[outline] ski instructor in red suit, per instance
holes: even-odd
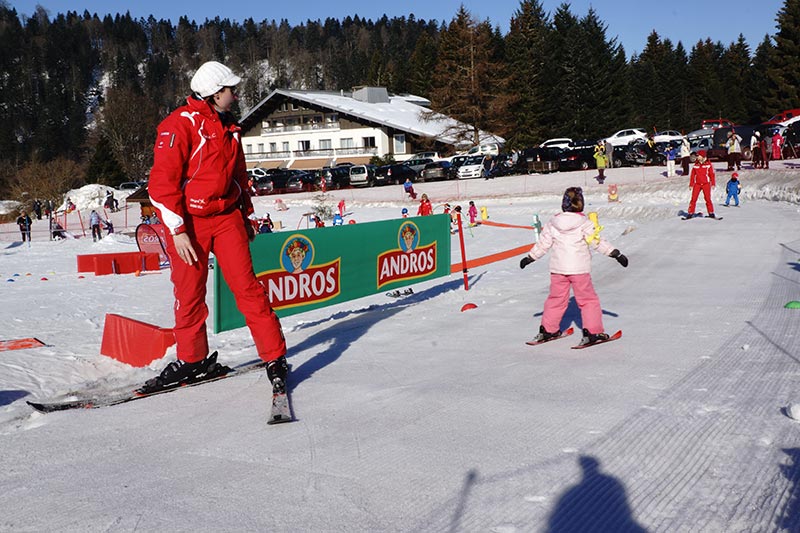
[[[714,209],[711,197],[711,188],[715,187],[715,173],[712,164],[707,160],[705,151],[699,151],[694,165],[691,171],[689,187],[692,191],[688,212],[689,217],[694,216],[696,204],[700,193],[702,190],[707,210],[707,216],[711,218],[715,218]]]
[[[174,111],[158,126],[153,165],[148,186],[150,198],[167,230],[167,253],[170,260],[175,299],[175,336],[177,344],[177,361],[170,363],[156,380],[160,386],[183,382],[205,374],[212,367],[216,357],[210,357],[206,327],[207,312],[206,293],[209,254],[213,252],[254,340],[259,357],[268,363],[267,373],[274,388],[282,388],[288,371],[285,358],[286,344],[279,320],[272,309],[265,290],[255,277],[249,245],[256,234],[247,217],[254,211],[247,187],[248,176],[241,141],[241,130],[230,111],[237,99],[235,86],[242,80],[223,64],[211,61],[203,64],[194,75],[190,84],[193,94],[187,98],[187,103]]]

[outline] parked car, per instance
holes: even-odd
[[[638,144],[613,146],[612,161],[613,167],[618,168],[623,167],[642,166],[647,163],[647,155],[643,148],[643,144]]]
[[[572,142],[573,142],[571,138],[552,138],[554,139],[549,139],[540,144],[538,148],[568,148]]]
[[[370,164],[364,165],[355,165],[349,168],[349,177],[351,186],[367,186],[371,187],[376,185],[375,177],[377,166]]]
[[[423,152],[419,152],[414,154],[410,159],[424,159],[429,158],[435,160],[441,159],[438,152],[434,151],[427,151]]]
[[[785,125],[791,119],[800,116],[800,109],[790,109],[782,112],[772,117],[768,120],[763,123],[766,124],[777,124],[782,123]]]
[[[420,158],[418,159],[410,159],[402,163],[402,164],[407,166],[413,169],[417,176],[418,176],[427,163],[433,162],[433,158]]]
[[[678,131],[674,130],[666,130],[664,131],[658,132],[654,135],[653,139],[655,143],[668,142],[673,142],[680,143],[684,136]]]
[[[324,177],[326,184],[326,189],[342,189],[350,186],[350,165],[342,165],[344,166],[326,167],[322,169],[322,176]]]
[[[714,131],[713,142],[712,146],[708,149],[707,154],[709,159],[723,160],[727,161],[727,149],[725,145],[727,141],[729,132],[733,131],[741,137],[741,146],[742,160],[750,160],[752,157],[750,146],[751,138],[756,130],[760,131],[763,137],[765,131],[772,129],[775,125],[738,125],[734,127],[727,127],[719,128]]]
[[[449,175],[448,179],[458,179],[458,170],[461,165],[472,156],[463,155],[457,155],[450,158],[449,159],[450,162]]]
[[[478,145],[474,146],[467,151],[466,155],[499,155],[501,147],[499,143],[483,143]]]
[[[628,145],[615,146],[613,150],[612,159],[612,165],[616,168],[627,166],[662,165],[666,165],[666,156],[665,152],[668,143],[656,143],[652,158],[649,157],[644,142],[638,142]]]
[[[386,165],[379,167],[376,171],[376,179],[379,184],[383,182],[395,184],[403,184],[408,177],[413,182],[417,181],[418,176],[414,169],[407,165],[400,163],[393,163],[395,164]]]
[[[450,174],[451,162],[440,160],[427,163],[420,173],[420,181],[425,181],[446,180],[451,178]]]
[[[581,145],[569,148],[561,151],[558,162],[559,170],[585,170],[596,167],[596,162],[594,158],[594,146]]]
[[[143,186],[146,186],[148,182],[146,181],[134,181],[130,182],[124,182],[120,184],[117,188],[119,190],[131,190],[129,191],[137,190]]]
[[[492,164],[489,174],[492,178],[505,176],[519,174],[518,168],[512,163],[512,157],[510,154],[502,153],[497,156],[493,157]]]
[[[481,155],[471,155],[458,169],[458,173],[457,175],[458,179],[466,179],[483,177],[484,169],[484,161],[487,156]]]
[[[615,132],[615,133],[605,139],[607,141],[614,146],[629,144],[637,140],[644,140],[647,138],[647,134],[645,130],[641,128],[630,128]]]
[[[247,171],[249,176],[254,180],[260,177],[266,177],[269,173],[268,169],[266,169],[258,167],[248,168]],[[269,169],[270,170],[279,170],[277,169]]]
[[[273,192],[295,192],[313,188],[313,176],[311,173],[295,169],[282,169],[282,171],[270,173],[268,176],[272,182]]]
[[[722,127],[730,127],[735,126],[733,122],[727,119],[718,118],[716,119],[706,119],[702,120],[700,129],[709,129],[713,130]]]
[[[270,176],[262,176],[254,179],[252,187],[253,187],[255,194],[259,196],[271,194],[274,190],[272,180]]]
[[[518,161],[518,166],[521,166],[523,171],[527,173],[543,173],[554,172],[558,170],[558,163],[562,148],[552,147],[543,148],[539,147],[527,148],[522,151]]]

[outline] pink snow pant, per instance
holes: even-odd
[[[547,332],[553,333],[559,330],[561,320],[568,306],[571,287],[581,313],[583,327],[593,334],[604,332],[602,320],[602,311],[599,299],[593,287],[590,273],[569,275],[551,273],[550,293],[545,302],[542,319],[542,324]]]
[[[264,288],[256,279],[253,269],[248,240],[241,212],[236,209],[229,212],[209,217],[186,217],[185,223],[198,259],[194,265],[189,266],[177,256],[172,236],[167,235],[167,251],[172,269],[171,278],[174,286],[175,304],[174,308],[175,322],[174,334],[177,342],[177,359],[188,362],[196,362],[205,358],[209,352],[206,325],[208,314],[206,294],[209,254],[212,250],[223,275],[235,298],[237,306],[242,314],[254,340],[259,357],[265,361],[274,360],[286,353],[286,345],[279,319],[272,309]]]
[[[701,185],[693,185],[691,199],[688,211],[690,215],[695,213],[696,204],[700,193],[702,191],[706,206],[707,212],[706,214],[714,213],[714,209],[711,198],[711,184],[705,184]]]

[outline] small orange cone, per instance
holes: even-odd
[[[473,303],[465,303],[461,308],[461,312],[477,308],[477,305]]]

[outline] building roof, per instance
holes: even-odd
[[[422,137],[432,137],[444,143],[454,145],[471,145],[471,142],[458,139],[453,130],[463,130],[463,125],[450,117],[434,112],[420,104],[430,104],[428,100],[414,95],[389,95],[385,88],[377,87],[363,87],[350,92],[312,91],[281,89],[276,89],[247,113],[240,121],[246,132],[263,118],[262,106],[277,96],[281,96],[302,102],[312,107],[324,108],[351,117],[361,122],[369,122]],[[481,131],[480,136],[481,142],[504,142],[504,138]]]

